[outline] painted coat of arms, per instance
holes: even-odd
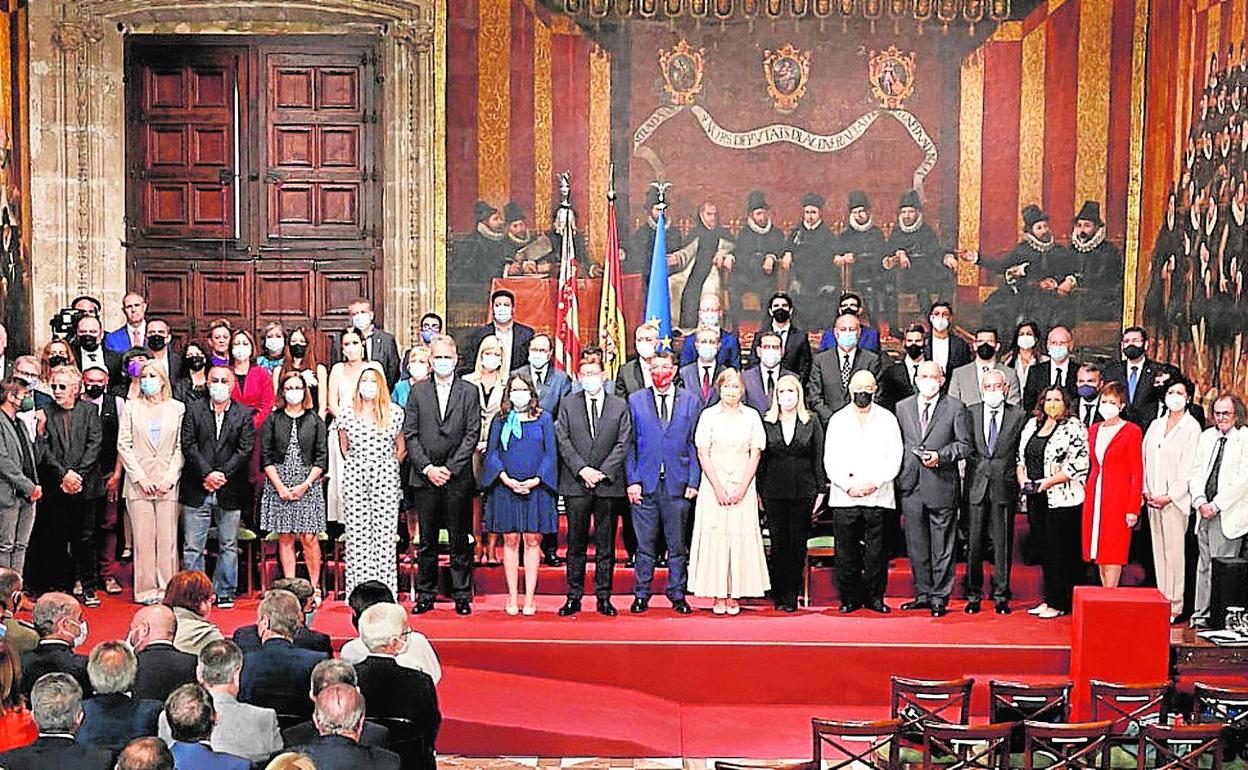
[[[870,51],[868,79],[873,93],[883,108],[891,110],[902,109],[906,99],[913,95],[916,72],[915,56],[913,52],[904,54],[894,46],[890,46],[886,51]]]
[[[685,39],[681,39],[671,50],[659,50],[659,62],[664,82],[663,87],[673,105],[690,105],[703,88],[704,64],[704,47],[694,50]]]
[[[797,49],[789,43],[777,50],[765,50],[763,69],[767,84],[767,91],[776,110],[785,113],[792,112],[806,92],[810,71],[810,52]]]

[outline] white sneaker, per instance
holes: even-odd
[[[1037,617],[1044,619],[1053,619],[1064,615],[1067,613],[1050,607],[1046,607],[1043,612],[1037,613]]]
[[[1043,614],[1050,609],[1046,602],[1042,602],[1026,611],[1030,614],[1038,616]]]

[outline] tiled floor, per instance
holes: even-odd
[[[480,758],[453,756],[439,756],[438,761],[439,770],[676,770],[712,770],[715,765],[715,759],[677,758],[562,758],[514,757]],[[755,761],[750,764],[767,766],[766,764]]]

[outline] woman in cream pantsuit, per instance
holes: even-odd
[[[1193,392],[1191,382],[1180,380],[1169,384],[1165,392],[1166,414],[1152,421],[1143,438],[1144,496],[1148,511],[1154,561],[1158,587],[1171,604],[1171,621],[1182,613],[1185,585],[1185,536],[1191,513],[1191,498],[1188,484],[1192,466],[1196,459],[1201,430],[1197,421],[1187,410]]]
[[[152,361],[143,365],[139,378],[141,397],[129,401],[119,424],[118,451],[126,472],[123,491],[133,532],[134,552],[134,601],[144,604],[158,604],[169,581],[178,570],[178,487],[183,458],[180,444],[181,424],[185,409],[182,403],[172,399],[170,384],[161,366]]]

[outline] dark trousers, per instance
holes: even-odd
[[[117,548],[120,517],[120,501],[109,502],[106,496],[93,501],[98,565],[98,573],[100,577],[117,577]]]
[[[912,568],[916,599],[920,601],[927,601],[934,605],[947,605],[954,582],[954,555],[956,507],[944,508],[933,508],[922,504],[917,488],[912,494],[903,496],[907,549]]]
[[[434,600],[438,591],[438,551],[439,532],[444,526],[448,533],[451,556],[452,598],[458,600],[470,598],[472,589],[472,550],[468,540],[472,524],[472,505],[473,493],[470,485],[464,485],[452,480],[447,486],[420,488],[414,492],[420,538],[417,556],[418,571],[416,584],[419,600]]]
[[[593,519],[596,571],[594,585],[596,596],[600,599],[609,599],[612,592],[615,549],[616,520],[625,505],[625,497],[605,497],[593,494],[579,496],[566,496],[565,500],[568,522],[568,541],[566,561],[567,596],[571,599],[579,599],[584,595],[585,573],[591,514]]]
[[[768,497],[764,499],[764,509],[771,538],[771,579],[773,600],[778,604],[795,604],[800,593],[806,558],[806,547],[809,536],[814,498],[784,499]]]
[[[1028,509],[1044,520],[1043,528],[1045,535],[1043,566],[1044,600],[1050,607],[1068,613],[1072,608],[1073,589],[1083,570],[1081,550],[1082,526],[1082,505],[1049,508],[1045,494],[1028,495]]]
[[[58,487],[45,486],[45,495],[39,502],[26,562],[26,583],[33,592],[62,591],[69,592],[76,578],[82,581],[84,592],[94,592],[98,586],[98,569],[94,537],[96,500],[88,500],[79,495],[65,495]]]
[[[96,511],[98,506],[105,503],[106,498],[78,500],[69,508],[69,532],[74,574],[75,579],[81,582],[84,594],[93,594],[100,588],[100,577],[96,536]]]
[[[884,552],[883,526],[884,522],[884,509],[878,507],[853,506],[832,508],[836,546],[835,572],[838,590],[843,605],[862,605],[882,601],[885,593],[887,574],[887,558]]]
[[[666,592],[667,597],[674,602],[685,598],[687,579],[688,552],[684,544],[683,532],[689,509],[689,501],[682,496],[671,496],[661,478],[655,493],[643,495],[641,505],[630,506],[632,522],[635,528],[637,542],[634,595],[639,598],[649,598],[656,560],[661,553],[658,549],[660,541],[665,538],[669,555],[669,571]]]
[[[992,600],[997,601],[1008,601],[1010,597],[1010,577],[1014,528],[1014,502],[1000,503],[987,498],[982,501],[969,504],[970,519],[966,579],[967,600],[981,600],[983,596],[983,564],[987,541],[991,539],[993,572],[992,579]]]

